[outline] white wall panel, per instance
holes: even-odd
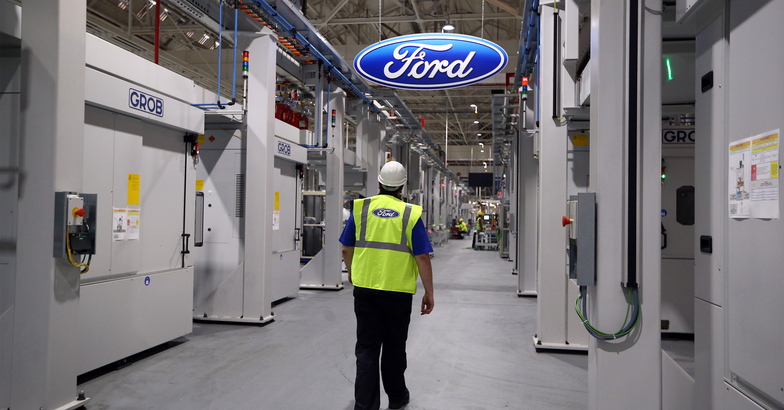
[[[18,176],[13,173],[0,173],[0,408],[10,408],[12,354],[15,278],[16,236]],[[19,49],[0,49],[0,125],[0,162],[0,169],[18,166],[19,116],[20,112],[19,77],[20,55]],[[13,5],[0,5],[0,14],[9,13]],[[0,21],[0,28],[13,29]]]
[[[244,225],[244,217],[239,217],[237,211],[237,176],[244,173],[242,166],[242,139],[233,136],[240,134],[240,130],[210,130],[200,152],[200,163],[197,168],[197,179],[203,181],[204,204],[204,245],[193,249],[195,282],[194,291],[194,316],[212,316],[216,314],[240,318],[243,314],[242,298],[235,296],[242,294],[245,249],[243,245],[244,237],[241,230]],[[212,142],[208,137],[215,137]],[[245,204],[241,204],[241,211]]]
[[[85,138],[84,142],[87,152],[85,156],[83,182],[83,189],[85,193],[97,194],[97,226],[91,227],[96,233],[96,249],[91,261],[90,271],[82,276],[82,281],[88,281],[107,276],[111,274],[112,245],[112,216],[114,181],[114,168],[115,120],[116,114],[106,110],[87,106],[85,110]]]
[[[195,173],[191,157],[185,155],[184,133],[148,123],[144,123],[143,133],[144,137],[140,160],[142,170],[141,177],[141,207],[142,227],[140,231],[140,240],[142,247],[142,261],[141,268],[143,272],[152,272],[182,267],[182,243],[183,224],[185,220],[185,232],[192,234],[194,221],[193,212],[195,193],[194,189],[185,189],[195,186]],[[185,266],[191,265],[186,255]]]
[[[141,275],[85,285],[81,287],[79,310],[80,314],[78,372],[81,374],[150,348],[188,333],[192,332],[192,300],[193,274],[192,267],[142,276]]]
[[[723,308],[700,299],[695,299],[695,344],[695,375],[694,410],[720,410],[721,406],[724,387],[725,351],[725,333],[724,312]]]
[[[784,367],[781,360],[784,344],[784,282],[781,277],[781,268],[784,264],[784,252],[780,251],[784,239],[784,222],[780,219],[754,219],[738,220],[729,220],[727,233],[729,254],[727,292],[729,370],[736,385],[747,393],[762,396],[784,408]],[[784,46],[760,46],[761,39],[784,39],[784,25],[780,24],[784,12],[784,1],[747,0],[742,2],[730,2],[729,105],[729,135],[731,141],[756,135],[773,129],[784,129],[784,78],[780,73],[784,64]]]
[[[144,172],[144,166],[141,162],[144,125],[141,120],[121,115],[115,115],[115,140],[113,156],[113,168],[90,176],[92,177],[102,179],[112,175],[113,181],[113,187],[111,207],[121,209],[140,209],[140,205],[129,205],[128,195],[129,187],[129,174],[141,175],[140,183],[142,191],[151,182],[149,175]],[[141,218],[140,239],[128,241],[112,241],[111,275],[133,274],[140,271],[142,264],[141,242],[146,229],[145,209],[140,211]],[[99,202],[100,211],[113,212],[106,202]],[[110,225],[110,227],[100,227],[97,229],[108,229],[112,230],[116,227]]]
[[[664,351],[662,351],[662,410],[671,410],[692,409],[694,398],[694,379],[671,357]]]
[[[761,410],[765,408],[757,404],[742,393],[729,385],[725,385],[725,388],[723,392],[723,397],[722,408],[728,410]]]

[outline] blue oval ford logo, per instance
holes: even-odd
[[[432,90],[461,87],[484,80],[498,73],[506,66],[508,59],[506,52],[499,46],[493,43],[476,37],[454,34],[429,33],[397,37],[374,44],[358,54],[354,61],[354,67],[359,74],[373,82],[392,87],[407,89]]]
[[[400,216],[399,212],[396,211],[391,209],[384,208],[380,208],[373,211],[373,214],[378,217],[390,219],[391,218],[396,218]]]

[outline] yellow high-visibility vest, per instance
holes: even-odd
[[[355,200],[353,207],[353,216],[355,224],[355,246],[351,271],[353,284],[359,287],[380,290],[416,294],[416,281],[419,271],[413,254],[411,238],[414,226],[421,217],[422,207],[406,203],[390,195],[379,195],[373,197]]]

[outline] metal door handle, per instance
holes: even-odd
[[[189,239],[191,235],[192,234],[187,233],[183,233],[182,236],[184,238],[183,243],[183,250],[180,252],[183,254],[188,254],[190,253],[189,248]]]
[[[667,232],[662,223],[661,228],[661,241],[662,239],[661,249],[663,249],[667,248]]]

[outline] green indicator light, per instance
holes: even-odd
[[[671,63],[669,57],[666,61],[668,74],[668,81],[670,81],[673,79],[671,67]]]

